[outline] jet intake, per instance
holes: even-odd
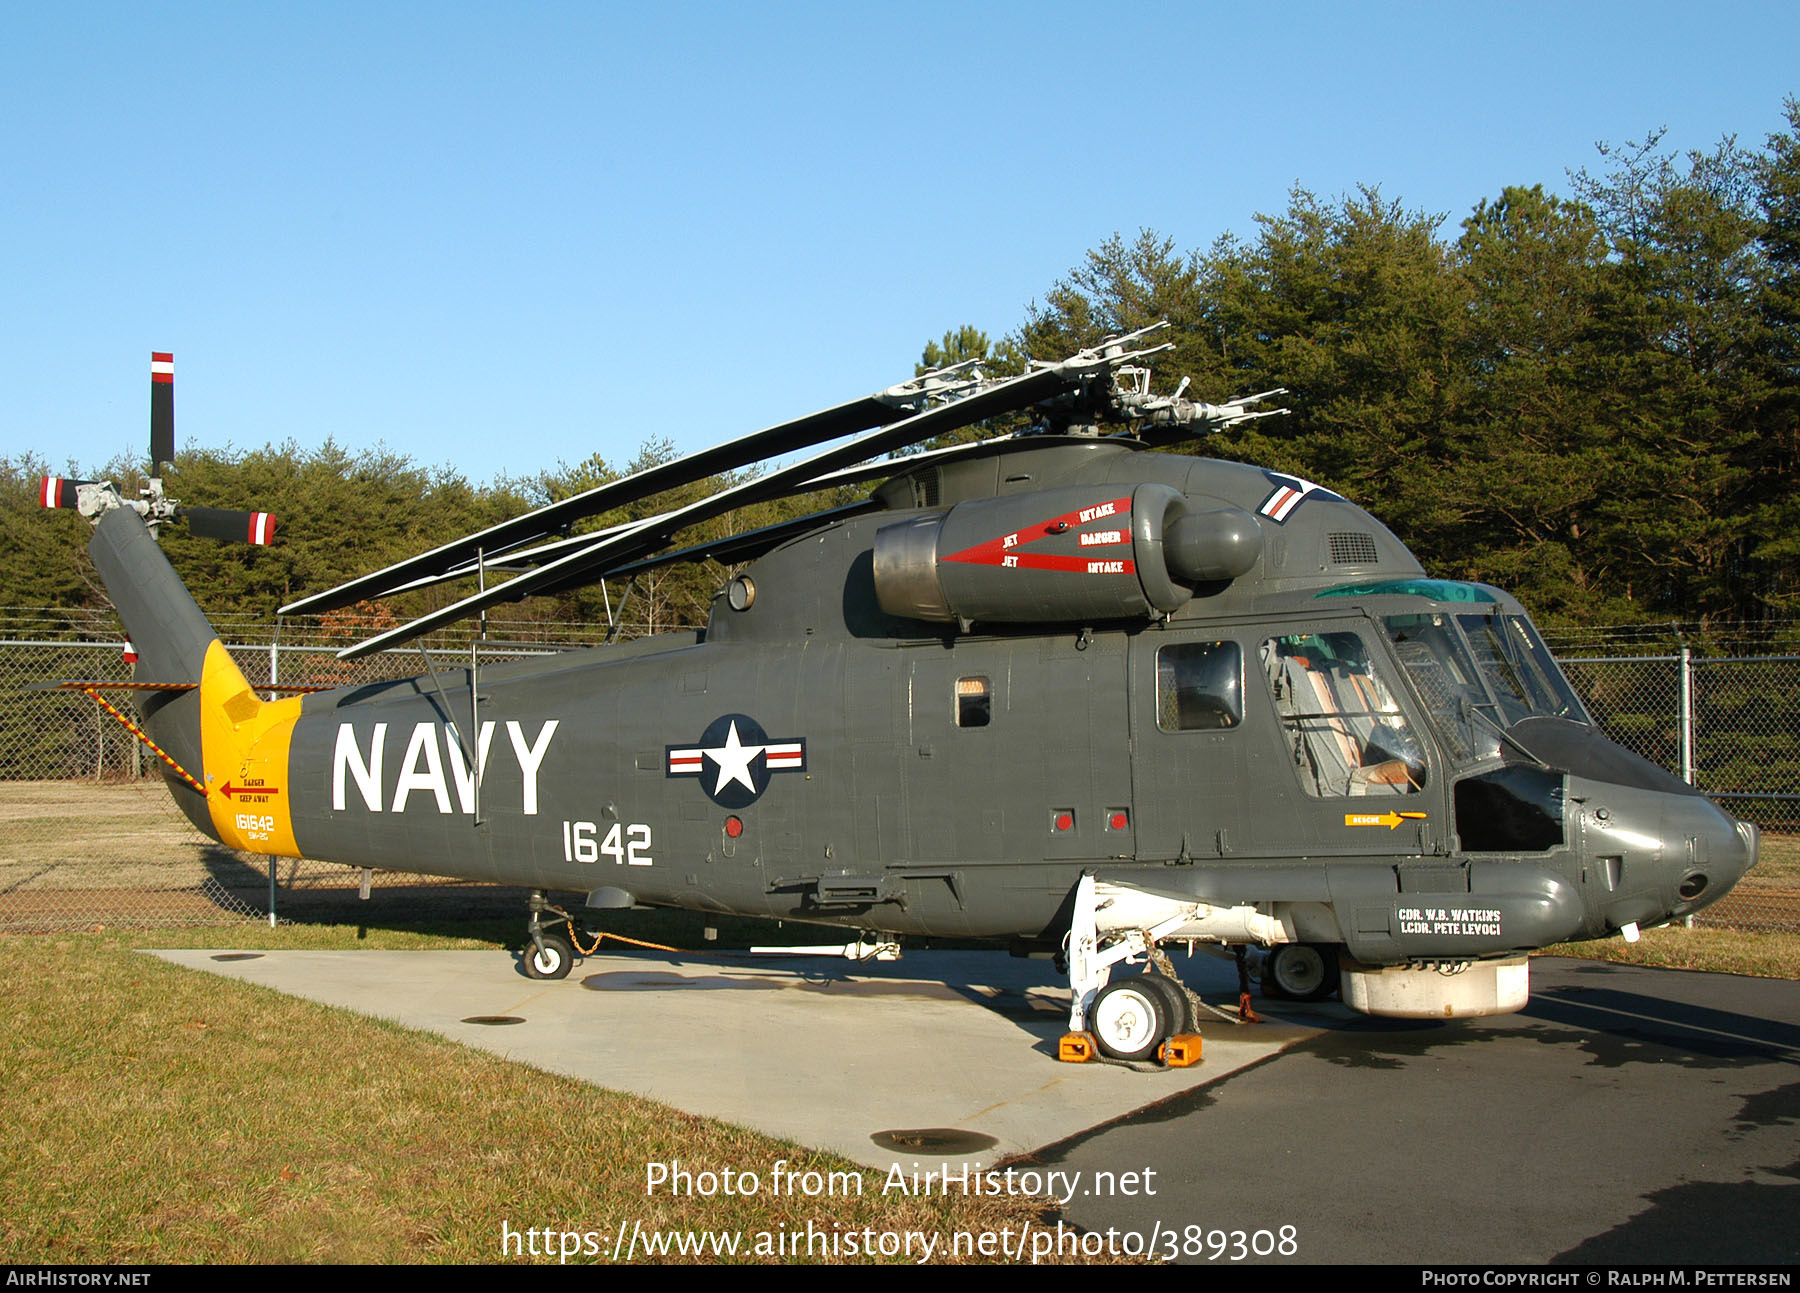
[[[1136,486],[1086,485],[961,503],[945,512],[924,514],[881,528],[874,543],[874,579],[879,605],[890,616],[939,622],[1075,623],[1156,618],[1182,608],[1200,585],[1234,579],[1251,570],[1261,552],[1261,532],[1254,515],[1233,507],[1195,510],[1185,496],[1168,485],[1147,482]]]

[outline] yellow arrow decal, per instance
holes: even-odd
[[[1390,830],[1396,828],[1405,820],[1424,820],[1428,815],[1423,812],[1400,812],[1391,811],[1381,814],[1345,814],[1344,821],[1345,826],[1387,826]]]

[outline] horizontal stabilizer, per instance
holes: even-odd
[[[93,691],[183,692],[197,689],[199,683],[162,683],[110,680],[60,680],[56,681],[41,681],[25,685],[22,690],[36,692],[47,692],[63,690],[84,692]],[[253,691],[291,694],[307,694],[333,689],[322,685],[278,684],[252,684]]]

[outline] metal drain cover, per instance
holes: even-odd
[[[987,1134],[952,1128],[890,1129],[870,1136],[873,1143],[884,1149],[906,1152],[947,1155],[971,1153],[991,1148],[998,1144],[997,1138]]]

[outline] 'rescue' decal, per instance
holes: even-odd
[[[1130,500],[1128,496],[1057,516],[941,557],[942,561],[994,566],[1006,569],[1036,569],[1088,574],[1135,574],[1135,561],[1128,559],[1097,561],[1082,555],[1022,551],[1022,546],[1061,536],[1073,528],[1129,515]],[[1117,528],[1117,522],[1105,529],[1079,532],[1076,536],[1078,547],[1130,545],[1130,530]]]
[[[1396,812],[1391,810],[1383,813],[1354,813],[1344,814],[1344,826],[1371,826],[1386,827],[1391,830],[1396,828],[1406,820],[1425,820],[1428,814],[1422,812]]]
[[[695,776],[711,801],[730,810],[749,806],[764,794],[774,773],[805,771],[805,739],[770,740],[757,721],[741,714],[728,714],[712,721],[695,746],[666,746],[666,777]]]
[[[427,796],[440,814],[475,812],[476,778],[456,731],[448,724],[426,721],[413,725],[397,764],[399,772],[390,797],[384,798],[386,756],[390,747],[388,722],[380,722],[361,735],[350,723],[339,724],[332,764],[332,809],[341,812],[357,800],[370,812],[405,812],[415,795]],[[521,813],[534,816],[538,811],[538,773],[560,721],[548,719],[529,740],[518,721],[505,722],[508,743],[521,772]],[[489,721],[480,725],[475,761],[485,777],[496,723]],[[453,786],[457,798],[454,810],[450,795]]]

